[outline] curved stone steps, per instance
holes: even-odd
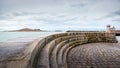
[[[53,51],[51,55],[52,55],[50,58],[50,62],[52,62],[50,66],[52,68],[52,67],[57,68],[58,68],[57,59],[57,57],[58,49],[59,51],[62,46],[60,45],[65,45],[66,43],[65,42],[69,41],[67,40],[60,42],[55,48]]]
[[[61,47],[70,42],[78,40],[83,36],[81,35],[76,35],[75,37],[71,36],[73,37],[69,39],[67,39],[61,42],[57,45],[56,45],[51,53],[51,56],[49,57],[50,59],[48,60],[52,61],[49,63],[51,63],[50,67],[53,68],[58,68],[57,61],[57,54]]]
[[[57,39],[61,40],[59,39],[63,38],[66,38],[64,37],[59,37],[61,38],[56,38],[56,39],[51,41],[51,42],[44,46],[44,47],[41,52],[38,63],[38,65],[43,66],[47,68],[50,68],[49,63],[50,65],[49,60],[49,56],[50,52],[57,43],[56,42]],[[62,39],[62,40],[63,40],[64,39]]]
[[[97,31],[99,32],[82,32],[64,33],[51,35],[43,38],[44,37],[37,37],[40,39],[35,39],[33,42],[32,40],[27,42],[28,41],[24,42],[27,43],[24,45],[20,40],[22,46],[23,46],[21,50],[21,47],[20,50],[20,54],[18,55],[15,53],[14,52],[19,50],[15,50],[19,47],[20,46],[16,44],[15,46],[18,46],[18,47],[15,47],[15,49],[14,51],[10,52],[12,54],[10,55],[6,55],[9,57],[5,57],[7,52],[9,53],[9,52],[7,49],[6,51],[6,47],[11,50],[9,47],[5,46],[5,51],[4,49],[1,49],[6,52],[3,54],[2,50],[0,56],[1,54],[2,58],[1,56],[0,68],[58,68],[56,67],[61,68],[68,68],[66,67],[73,68],[82,68],[82,67],[86,68],[86,64],[90,64],[88,65],[94,67],[98,66],[99,68],[102,67],[108,66],[106,68],[119,68],[120,66],[117,67],[118,64],[119,66],[119,62],[116,62],[117,61],[119,61],[119,54],[118,50],[116,53],[116,49],[118,46],[115,49],[114,46],[112,44],[113,48],[110,48],[114,50],[115,51],[110,50],[109,53],[104,54],[104,52],[103,51],[103,56],[101,56],[101,51],[99,54],[99,50],[97,53],[97,50],[94,48],[91,49],[94,50],[89,52],[90,48],[89,45],[85,46],[85,48],[80,47],[80,50],[78,45],[78,49],[74,48],[76,46],[79,44],[80,44],[80,46],[85,43],[111,43],[115,43],[116,46],[117,41],[114,33],[108,33]],[[46,65],[40,64],[39,64],[38,60],[41,61],[45,60]],[[14,41],[14,42],[9,44],[6,41],[5,45],[13,45],[14,47],[13,43],[19,43],[17,42],[19,41]],[[105,58],[108,59],[108,60],[109,61],[112,59],[112,62],[107,62],[108,63],[106,66],[106,62],[103,62]],[[101,62],[100,63],[91,63],[92,60],[93,62],[95,58],[97,62],[99,61]],[[106,55],[110,56],[111,54],[113,57],[114,58],[109,58]],[[117,66],[110,66],[111,64],[116,65]],[[104,46],[103,48],[99,48],[99,46],[98,49],[103,49],[104,51]],[[92,57],[91,56],[91,53],[93,53],[96,55],[92,55]],[[57,66],[61,63],[61,67],[59,66]],[[76,36],[78,35],[81,35],[81,37]],[[104,58],[102,61],[100,61],[102,59],[99,58]],[[58,64],[54,64],[53,63],[57,62],[57,63]],[[53,67],[48,65],[51,65],[52,63]],[[87,39],[83,39],[86,38],[86,37],[89,39],[85,40]],[[23,39],[25,40],[30,40],[28,39]],[[92,58],[93,57],[93,59],[90,59],[88,58]],[[5,60],[1,59],[4,58],[5,58]],[[82,37],[83,37],[85,38],[82,39]],[[83,50],[86,49],[87,51]],[[91,46],[95,47],[92,45],[91,45]],[[105,47],[108,48],[108,46]],[[57,59],[60,58],[60,60]],[[67,37],[70,36],[69,38]],[[2,46],[4,45],[3,43]],[[67,64],[66,62],[67,59]],[[83,62],[86,61],[88,62]],[[97,46],[99,45],[95,45]],[[60,52],[61,50],[61,54]],[[68,67],[67,65],[68,63]],[[74,39],[75,38],[77,39]],[[78,41],[80,42],[77,42]],[[54,55],[55,54],[57,55]],[[90,54],[90,57],[89,56]],[[11,57],[12,56],[14,57]],[[45,59],[42,59],[43,58]],[[115,62],[114,61],[115,59]],[[46,62],[47,61],[49,62]]]
[[[66,52],[63,52],[63,58],[62,56],[63,60],[63,64],[64,68],[68,68],[67,64],[67,60],[68,52],[73,48],[79,45],[87,43],[85,40],[84,42],[80,42],[72,45],[68,45],[70,46],[64,51]],[[87,37],[86,40],[88,40]]]
[[[79,33],[75,32],[77,33],[72,32],[74,33],[69,33],[57,34],[49,36],[44,39],[42,43],[39,44],[37,50],[34,51],[36,51],[35,55],[34,59],[35,58],[32,64],[34,65],[34,64],[37,66],[33,68],[67,68],[67,58],[66,60],[67,54],[71,49],[79,44],[90,43],[94,41],[97,42],[102,42],[101,40],[105,41],[104,42],[108,41],[106,40],[107,39],[103,40],[105,36],[105,38],[107,38],[103,33],[103,36],[100,35],[102,34],[96,33]],[[92,37],[96,36],[95,37],[95,38]],[[112,41],[111,39],[110,41]],[[115,42],[114,40],[113,42]]]
[[[66,36],[67,36],[67,33],[62,33],[60,34],[56,34],[48,36],[39,41],[39,42],[32,53],[31,61],[29,62],[31,62],[31,66],[29,67],[35,68],[40,67],[36,65],[38,65],[38,58],[41,56],[39,55],[43,52],[41,52],[45,46],[53,40],[59,37]],[[45,66],[40,66],[43,67]]]
[[[77,35],[75,36],[65,36],[57,38],[53,40],[44,47],[39,58],[40,61],[38,61],[38,65],[43,66],[47,68],[50,68],[50,63],[51,63],[53,62],[49,62],[49,60],[50,54],[52,50],[56,45],[62,41],[67,40],[65,39],[69,39],[73,37],[77,37]]]
[[[71,45],[73,45],[80,42],[82,40],[79,40],[75,41],[68,43],[62,47],[58,53],[58,60],[57,58],[58,62],[57,60],[59,68],[65,68],[63,65],[63,54],[64,52],[67,48],[68,47]]]
[[[64,59],[63,58],[67,59],[66,58],[62,56],[67,56],[63,54],[66,52],[67,48],[71,47],[71,45],[76,46],[78,44],[88,43],[86,42],[88,39],[88,37],[81,37],[79,38],[76,40],[68,43],[62,47],[59,53],[58,58],[59,56],[58,60],[59,64],[58,62],[60,68],[67,68],[67,65],[63,65],[63,63],[67,63],[65,62],[67,61],[63,62]],[[82,38],[82,39],[81,40],[81,38]],[[84,41],[83,42],[83,40],[84,40]]]
[[[77,33],[73,32],[74,33],[69,32],[71,33],[63,33],[51,35],[46,37],[39,41],[37,45],[34,49],[32,53],[31,60],[30,59],[30,64],[31,66],[29,67],[36,67],[38,60],[37,60],[39,57],[40,52],[41,54],[42,47],[43,49],[45,45],[46,45],[51,41],[59,37],[65,36],[78,35],[84,35],[80,33],[75,32]]]
[[[81,37],[76,40],[68,43],[69,44],[64,45],[62,49],[61,48],[61,52],[62,50],[64,51],[60,54],[62,55],[61,59],[62,58],[61,60],[63,60],[64,56],[63,58],[65,52],[67,49],[68,48],[72,46],[72,45],[75,46],[78,44],[83,44],[87,43],[88,37]],[[63,56],[62,54],[63,53]],[[62,62],[62,63],[63,63],[64,62]]]
[[[73,45],[72,45],[66,49],[64,53],[63,54],[63,61],[62,59],[63,63],[64,68],[68,68],[67,61],[67,56],[69,51],[75,46],[79,45],[81,43],[77,43]]]

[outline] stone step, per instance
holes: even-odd
[[[63,60],[63,64],[64,68],[68,68],[67,63],[67,57],[70,50],[75,47],[79,45],[81,45],[87,43],[86,41],[81,41],[83,42],[76,43],[72,45],[67,46],[69,47],[66,46],[67,49],[63,52],[63,58],[62,56]]]
[[[38,42],[40,43],[38,44],[37,45],[32,53],[31,59],[30,63],[31,61],[31,66],[29,66],[35,68],[40,66],[36,66],[38,65],[38,60],[40,56],[40,54],[41,54],[44,47],[53,40],[59,37],[66,36],[68,35],[66,33],[62,33],[60,34],[56,34],[48,36]],[[41,65],[41,67],[42,67],[42,66]],[[44,67],[44,66],[43,65],[43,67]]]
[[[60,37],[53,40],[44,47],[40,55],[39,60],[41,61],[38,61],[38,65],[41,66],[45,67],[46,66],[48,68],[50,68],[49,63],[50,65],[49,60],[50,54],[54,47],[55,46],[62,41],[63,41],[70,38],[74,37],[76,36],[62,36],[64,37]]]
[[[77,41],[73,41],[66,44],[62,47],[58,53],[58,59],[57,57],[58,62],[57,60],[58,66],[60,68],[67,68],[63,66],[63,54],[66,50],[66,49],[72,45],[78,44],[82,44],[80,43],[82,42],[86,43],[86,40],[85,42],[82,40],[75,40]]]
[[[51,66],[50,64],[51,68],[58,68],[57,61],[57,56],[58,52],[61,48],[61,47],[70,42],[78,40],[85,38],[86,37],[81,37],[81,35],[76,35],[76,36],[69,39],[67,39],[61,42],[57,45],[54,47],[54,49],[51,54],[50,58],[50,62]]]
[[[34,57],[36,61],[34,61],[36,66],[38,67],[36,68],[67,68],[66,58],[67,54],[71,48],[72,48],[78,44],[90,43],[95,42],[106,42],[106,40],[106,38],[110,36],[107,36],[104,33],[88,33],[90,32],[86,33],[87,32],[81,33],[77,32],[75,33],[74,31],[73,33],[69,33],[57,34],[49,36],[44,39],[42,44],[38,45],[38,47],[36,51],[37,51],[36,56],[37,54],[37,58]],[[112,41],[113,39],[110,40],[111,41],[107,41],[108,42]],[[77,38],[75,39],[73,41],[73,38]],[[115,42],[114,40],[113,42]],[[37,66],[36,64],[37,62]]]

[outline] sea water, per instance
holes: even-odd
[[[63,32],[0,32],[0,42],[7,41],[8,40],[17,38],[22,37],[29,37],[42,36],[40,37],[49,35],[53,34],[61,33]],[[120,36],[116,36],[117,40],[120,41]]]
[[[29,37],[42,36],[40,37],[50,35],[52,34],[63,33],[61,32],[0,32],[0,42],[2,42],[13,39],[21,37]]]
[[[120,36],[116,36],[117,39],[120,43]]]

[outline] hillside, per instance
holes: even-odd
[[[25,28],[17,30],[15,30],[9,31],[12,32],[38,32],[43,30],[37,29]]]

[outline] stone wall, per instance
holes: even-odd
[[[28,48],[27,48],[23,57],[19,57],[16,59],[14,59],[6,61],[2,61],[0,64],[4,65],[3,64],[2,62],[7,62],[7,65],[4,66],[4,68],[37,68],[35,67],[42,68],[58,68],[60,67],[65,68],[67,67],[66,58],[68,51],[72,48],[80,44],[95,43],[101,42],[108,43],[116,43],[117,41],[115,35],[116,34],[101,32],[67,32],[69,33],[64,33],[51,35],[46,37],[41,40],[39,40],[39,39],[32,43],[32,45]]]
[[[44,68],[56,68],[64,66],[63,67],[64,68],[64,67],[66,65],[62,64],[64,60],[61,60],[64,58],[61,58],[63,54],[62,52],[66,51],[67,48],[71,47],[71,48],[79,44],[83,45],[81,44],[94,43],[102,42],[109,43],[116,43],[117,41],[115,35],[116,34],[101,32],[79,32],[81,33],[77,32],[72,32],[74,33],[70,32],[71,33],[67,32],[69,33],[58,34],[49,36],[44,39],[45,43],[44,41],[43,44],[42,43],[36,48],[39,48],[34,50],[37,50],[33,53],[35,53],[33,57],[32,55],[32,59],[31,63],[32,61],[31,65],[34,65],[30,67],[33,68],[37,66],[37,67]],[[40,52],[45,51],[47,55],[44,56],[44,55]],[[63,46],[67,46],[66,47],[62,49],[65,51],[61,51]],[[41,60],[41,63],[38,63],[38,60]],[[45,50],[43,49],[47,49],[47,53]],[[49,44],[50,42],[54,42],[50,44]],[[42,61],[44,59],[47,61]],[[42,57],[39,55],[43,55]],[[53,57],[55,58],[51,58],[51,56]],[[49,57],[52,59],[47,58]],[[41,58],[43,59],[38,59]],[[62,45],[61,43],[62,41]],[[43,45],[42,47],[41,44],[42,45]],[[38,47],[40,46],[40,48]]]

